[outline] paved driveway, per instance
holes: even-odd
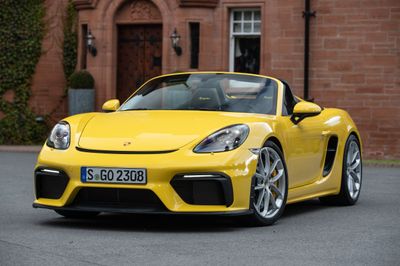
[[[352,207],[337,207],[323,206],[316,200],[288,206],[283,216],[276,225],[269,227],[248,228],[239,226],[227,219],[180,217],[121,215],[101,215],[95,220],[68,220],[60,217],[52,211],[33,209],[31,205],[33,197],[32,188],[32,173],[36,157],[36,153],[12,153],[0,152],[0,265],[207,265],[400,265],[400,168],[364,168],[364,180],[363,189],[359,203]]]

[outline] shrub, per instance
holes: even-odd
[[[69,87],[75,89],[93,89],[94,87],[94,80],[91,74],[87,71],[81,70],[83,71],[79,71],[75,72],[70,76],[69,81]]]

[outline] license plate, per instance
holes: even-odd
[[[112,168],[90,167],[81,167],[81,182],[100,183],[112,183],[135,184],[146,184],[147,180],[146,169],[138,168]]]

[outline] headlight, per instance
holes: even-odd
[[[57,149],[66,149],[69,147],[70,141],[70,127],[68,123],[64,122],[60,122],[54,126],[47,141],[47,145],[50,147]]]
[[[212,134],[205,139],[199,144],[195,147],[194,152],[199,153],[221,152],[225,151],[229,151],[235,149],[241,145],[246,139],[249,133],[249,127],[246,125],[240,124],[242,125],[235,125],[224,128]]]

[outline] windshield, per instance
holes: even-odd
[[[121,111],[135,110],[195,110],[218,111],[269,114],[276,114],[277,83],[272,79],[249,75],[237,74],[200,73],[198,74],[179,74],[157,78],[147,83],[139,90],[125,103],[120,108]]]

